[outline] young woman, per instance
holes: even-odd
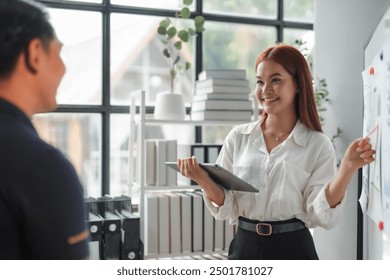
[[[252,193],[228,191],[216,184],[198,164],[196,158],[178,159],[178,165],[182,174],[197,182],[204,191],[204,199],[214,218],[222,220],[229,219],[231,224],[238,224],[237,233],[229,248],[229,259],[318,259],[313,240],[308,228],[319,226],[328,229],[336,225],[340,216],[348,184],[354,172],[364,165],[372,162],[375,153],[368,139],[356,139],[348,148],[337,172],[336,167],[336,160],[334,148],[329,138],[323,133],[316,108],[309,67],[303,55],[296,48],[286,45],[277,45],[266,49],[256,60],[256,74],[257,78],[256,95],[264,111],[258,121],[236,127],[227,136],[217,162],[221,165],[260,190],[258,193]]]

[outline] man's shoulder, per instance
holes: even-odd
[[[36,131],[25,126],[16,124],[15,126],[11,127],[0,126],[0,149],[5,149],[14,151],[24,151],[28,153],[40,153],[43,151],[49,151],[57,149],[40,138]]]
[[[16,127],[6,130],[0,128],[0,152],[2,155],[4,161],[8,161],[8,165],[17,165],[21,169],[25,168],[32,169],[39,168],[44,166],[50,169],[58,167],[67,167],[69,164],[67,160],[60,150],[45,141],[33,130],[20,126],[21,127]]]

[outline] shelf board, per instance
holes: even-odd
[[[170,191],[175,190],[173,191],[188,190],[200,190],[200,187],[197,185],[180,185],[178,186],[144,186],[144,190],[147,191]]]
[[[234,125],[248,123],[253,121],[251,120],[240,121],[230,120],[202,120],[196,121],[188,119],[182,120],[157,120],[152,117],[154,116],[145,116],[145,124],[175,124],[196,125]],[[136,122],[140,122],[140,118],[138,114],[135,119]]]
[[[164,254],[152,255],[148,255],[143,258],[146,260],[165,260],[169,259],[176,260],[184,259],[201,260],[227,260],[227,255],[228,255],[227,251],[223,250],[217,250],[215,251],[208,251],[194,252],[180,253]]]
[[[181,190],[200,190],[200,189],[199,185],[176,185],[164,186],[150,185],[146,185],[142,188],[146,191],[162,191]],[[140,186],[138,182],[133,182],[131,186],[136,187],[140,188]]]

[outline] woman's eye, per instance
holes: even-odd
[[[282,80],[278,79],[273,79],[272,82],[274,83],[278,83]]]
[[[256,81],[257,85],[263,85],[263,81],[259,80]]]

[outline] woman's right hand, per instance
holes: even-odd
[[[197,159],[193,156],[193,157],[182,159],[178,159],[177,162],[181,174],[186,177],[194,181],[199,185],[200,185],[200,181],[201,182],[208,179],[209,178],[208,174],[198,163]]]
[[[194,157],[189,157],[191,158],[178,159],[177,163],[180,170],[181,174],[196,182],[204,192],[207,198],[212,201],[217,205],[220,206],[224,204],[225,195],[223,189],[210,178],[208,174],[198,163],[197,159]]]

